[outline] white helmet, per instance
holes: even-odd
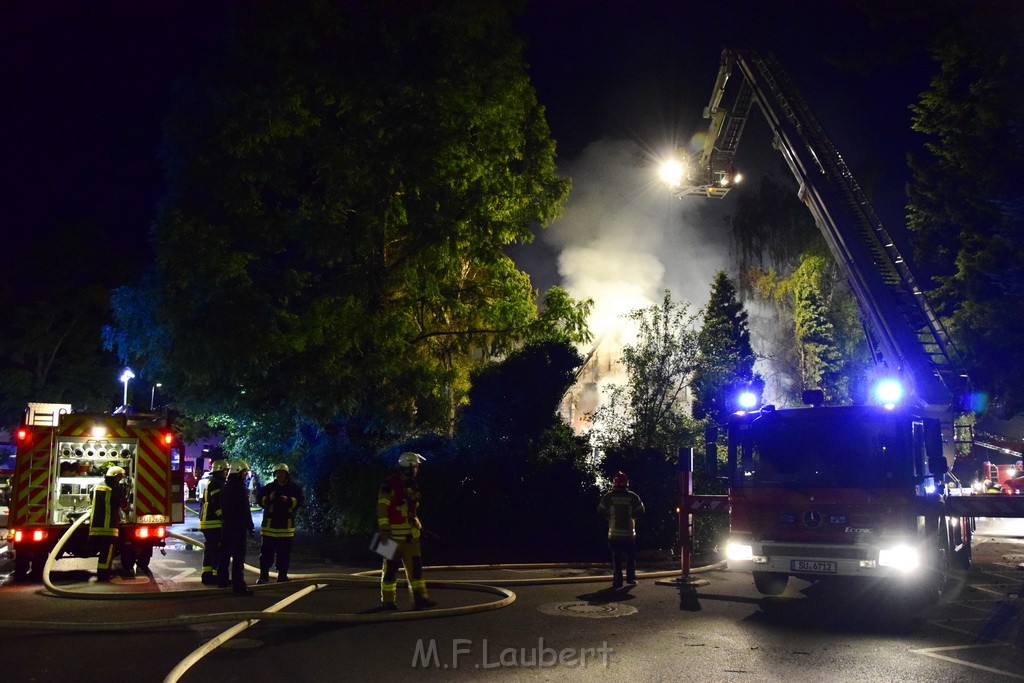
[[[123,476],[127,474],[124,468],[115,465],[111,467],[106,471],[105,476],[108,477]]]
[[[398,466],[402,468],[410,467],[414,467],[419,465],[426,460],[422,455],[414,452],[403,452],[398,459]]]

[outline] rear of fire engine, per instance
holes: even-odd
[[[181,490],[181,445],[160,416],[148,415],[73,413],[69,404],[30,404],[23,424],[16,432],[17,455],[13,484],[10,537],[15,553],[15,579],[40,578],[46,557],[75,520],[91,513],[92,492],[111,466],[120,466],[127,472],[122,484],[129,505],[123,516],[118,545],[123,566],[146,571],[155,546],[163,546],[169,524],[183,522],[184,512]],[[64,546],[61,554],[88,558],[97,554],[88,538],[88,526],[84,523]]]
[[[770,596],[783,593],[791,576],[810,581],[872,579],[896,582],[906,595],[934,596],[944,568],[953,559],[966,568],[970,561],[970,519],[942,517],[940,495],[943,476],[947,470],[938,422],[898,408],[867,405],[774,409],[768,405],[757,411],[734,413],[728,424],[730,536],[727,552],[731,567],[752,572],[757,590]]]

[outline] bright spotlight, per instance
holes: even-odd
[[[898,380],[892,379],[882,379],[875,387],[874,394],[879,403],[889,408],[893,407],[901,401],[904,395],[904,390],[902,385]]]
[[[739,405],[742,409],[747,410],[755,407],[758,402],[758,397],[753,391],[744,391],[739,394],[737,400]]]
[[[662,163],[659,172],[661,180],[670,188],[676,188],[681,186],[684,174],[684,168],[682,163],[677,160],[670,160]]]

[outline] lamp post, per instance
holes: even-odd
[[[135,376],[131,369],[126,367],[120,376],[120,380],[124,385],[123,406],[127,406],[128,392],[128,382]]]
[[[155,392],[156,388],[162,387],[162,383],[157,382],[153,386],[151,392],[151,411],[155,410]]]

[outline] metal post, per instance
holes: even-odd
[[[692,448],[680,448],[678,464],[680,488],[679,503],[679,534],[681,574],[684,581],[689,576],[692,550],[693,546],[692,527],[691,501],[693,490],[692,472],[693,468],[693,453]]]

